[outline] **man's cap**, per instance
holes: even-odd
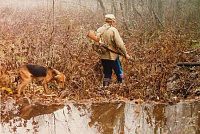
[[[109,14],[105,15],[105,22],[110,22],[114,21],[115,23],[115,16],[112,14]]]

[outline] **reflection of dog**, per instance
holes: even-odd
[[[24,88],[27,84],[32,82],[34,78],[39,81],[42,81],[42,84],[44,88],[46,94],[48,92],[47,85],[48,82],[52,80],[56,80],[59,88],[64,88],[65,79],[66,79],[65,75],[57,70],[49,67],[46,68],[42,66],[36,65],[24,65],[19,68],[19,77],[21,77],[22,81],[18,86],[17,88],[18,92],[18,96],[20,96],[21,92],[21,88],[23,90]]]

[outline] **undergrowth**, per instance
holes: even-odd
[[[199,43],[198,30],[191,26],[183,28],[179,27],[166,26],[163,30],[155,27],[149,27],[147,31],[142,22],[138,29],[126,31],[122,28],[121,23],[116,24],[120,32],[124,32],[123,39],[126,45],[128,53],[135,59],[134,63],[130,62],[125,59],[121,58],[122,64],[126,78],[125,82],[120,84],[116,82],[116,78],[114,75],[110,87],[103,88],[102,83],[103,75],[99,55],[92,50],[93,41],[87,38],[87,34],[89,30],[96,30],[103,22],[102,16],[99,16],[86,10],[81,12],[62,10],[56,11],[53,16],[49,14],[42,8],[26,10],[16,10],[8,8],[1,8],[0,15],[0,53],[1,57],[0,62],[0,85],[1,89],[11,88],[15,92],[17,84],[15,80],[17,76],[17,68],[24,64],[36,64],[46,66],[50,66],[62,72],[66,75],[67,79],[65,84],[67,88],[63,91],[55,90],[56,86],[49,87],[58,96],[72,100],[93,99],[97,100],[106,99],[121,99],[130,100],[137,99],[163,101],[171,102],[175,97],[184,98],[198,95],[200,86],[199,77],[199,67],[194,67],[190,68],[177,66],[178,62],[186,61],[190,62],[199,60]],[[11,96],[2,92],[3,96]]]

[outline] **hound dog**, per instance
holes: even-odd
[[[59,88],[64,88],[65,79],[66,79],[65,75],[57,70],[50,67],[45,67],[37,65],[24,65],[20,67],[18,71],[19,75],[19,76],[22,80],[20,84],[19,83],[17,88],[18,94],[19,97],[21,93],[21,89],[23,92],[23,90],[27,84],[32,82],[34,78],[35,79],[39,81],[42,81],[42,84],[44,88],[45,93],[48,93],[47,84],[52,80],[56,80],[57,83]]]

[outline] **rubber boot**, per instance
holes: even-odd
[[[109,86],[110,82],[110,78],[104,78],[103,85],[103,87]]]
[[[108,81],[103,81],[103,87],[109,86],[110,82]]]

